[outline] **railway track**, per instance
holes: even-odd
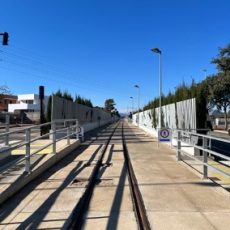
[[[128,151],[125,140],[124,123],[120,121],[113,129],[101,150],[99,158],[89,179],[88,186],[80,200],[73,211],[70,224],[67,229],[93,229],[93,225],[95,225],[95,221],[91,221],[89,219],[100,218],[100,212],[98,218],[98,211],[97,213],[97,217],[94,216],[95,210],[97,210],[96,204],[103,202],[102,195],[94,190],[100,190],[100,187],[106,187],[108,193],[112,190],[116,190],[114,197],[110,195],[110,200],[105,198],[107,205],[111,203],[110,210],[110,214],[106,213],[108,218],[107,224],[103,221],[97,221],[97,224],[101,225],[102,229],[116,229],[118,226],[118,217],[119,213],[115,213],[122,211],[122,207],[121,200],[124,199],[124,202],[132,205],[131,213],[129,209],[129,215],[131,214],[132,220],[136,220],[132,227],[133,228],[136,224],[135,228],[146,230],[151,228],[147,217],[143,200],[140,192],[138,186],[134,171],[130,160]],[[123,180],[122,186],[119,187],[119,183],[115,184],[108,184],[109,181],[113,180],[114,172],[112,173],[111,166],[114,164],[119,167],[118,164],[123,165],[121,170],[119,181]],[[113,151],[116,146],[119,151]],[[120,197],[116,198],[116,194],[120,194]],[[108,150],[112,145],[112,150],[108,151]],[[100,185],[103,181],[107,183]],[[118,204],[119,208],[114,207]],[[108,169],[108,173],[104,172]],[[126,192],[122,193],[126,188]],[[113,219],[113,221],[109,221],[109,219]],[[118,160],[116,160],[118,156]]]
[[[150,229],[149,223],[146,215],[143,201],[139,190],[126,145],[125,136],[125,124],[121,121],[116,124],[109,126],[98,134],[82,144],[79,148],[75,150],[67,157],[41,175],[26,186],[13,197],[4,203],[0,208],[0,229],[36,229],[40,228],[47,229],[124,229]]]

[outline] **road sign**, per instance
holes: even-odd
[[[159,130],[158,133],[158,140],[161,142],[170,142],[171,140],[171,129],[167,128],[163,128]]]

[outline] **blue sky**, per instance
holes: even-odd
[[[226,46],[230,41],[229,27],[230,23],[230,0],[224,0],[81,0],[41,0],[37,1],[25,0],[11,0],[1,1],[0,32],[8,31],[10,36],[9,46],[0,46],[0,85],[7,85],[13,94],[38,93],[38,85],[45,85],[46,94],[51,94],[59,89],[68,91],[74,96],[78,94],[90,99],[94,105],[103,106],[105,100],[109,98],[114,99],[120,112],[126,112],[131,106],[130,96],[134,97],[134,107],[137,107],[137,89],[133,87],[137,83],[140,87],[140,101],[142,106],[158,94],[158,56],[150,52],[150,48],[157,47],[162,50],[163,72],[163,92],[173,91],[183,80],[187,83],[191,82],[192,78],[197,82],[204,79],[205,74],[202,69],[207,69],[208,74],[216,73],[216,67],[209,62],[218,54],[218,48]]]

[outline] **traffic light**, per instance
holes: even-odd
[[[3,43],[1,44],[5,45],[8,45],[8,40],[9,36],[7,32],[4,32],[3,35]]]

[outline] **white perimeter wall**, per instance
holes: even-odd
[[[196,102],[194,97],[193,99],[191,99],[175,103],[164,106],[162,106],[163,118],[163,122],[167,128],[175,129],[179,128],[180,129],[196,129]],[[153,121],[153,110],[147,110],[140,113],[139,112],[140,122],[139,124],[141,128],[150,133],[156,135],[157,133],[156,129],[154,128]],[[138,123],[138,113],[137,113],[133,115],[133,122],[136,126]],[[156,118],[158,121],[158,108],[156,108],[155,111]],[[176,112],[177,111],[178,122],[178,126],[177,128],[176,121]]]

